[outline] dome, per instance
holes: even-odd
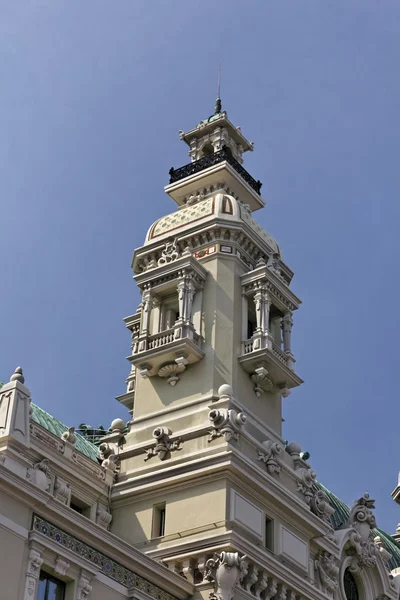
[[[193,196],[188,199],[191,204],[187,203],[176,211],[157,220],[149,229],[146,236],[145,244],[153,243],[175,235],[181,235],[188,230],[192,229],[194,225],[198,227],[216,219],[222,219],[225,221],[244,223],[266,243],[274,253],[281,255],[279,247],[275,239],[271,236],[254,220],[248,207],[230,195],[222,192],[216,194],[207,196],[206,198],[198,200]]]

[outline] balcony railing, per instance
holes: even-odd
[[[287,354],[283,351],[273,342],[272,343],[272,351],[273,355],[277,357],[281,362],[287,366],[288,364],[288,358]]]
[[[178,338],[177,335],[177,330],[181,330],[182,325],[178,321],[174,327],[157,333],[152,335],[147,336],[147,342],[144,347],[139,350],[140,347],[139,340],[134,344],[132,354],[135,355],[145,351],[154,350],[169,345],[177,339],[186,338],[192,339],[195,344],[200,347],[201,345],[201,339],[198,333],[194,329],[193,324],[185,325],[183,327],[183,331],[180,331]]]
[[[170,178],[170,184],[180,180],[224,161],[228,162],[237,172],[247,184],[259,194],[262,186],[262,184],[259,180],[257,181],[249,174],[233,156],[229,147],[225,146],[221,150],[177,169],[171,168],[169,172]]]
[[[148,349],[151,350],[165,345],[170,343],[174,341],[174,335],[175,331],[173,328],[158,333],[149,337],[148,340]]]
[[[243,341],[243,348],[244,354],[247,354],[252,352],[253,350],[253,340],[251,339],[249,340],[247,340]]]

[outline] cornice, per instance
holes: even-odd
[[[293,493],[257,465],[237,452],[231,445],[229,451],[225,448],[222,452],[198,458],[198,453],[194,453],[196,459],[177,465],[172,464],[142,475],[133,472],[130,479],[114,485],[112,495],[112,499],[115,506],[120,505],[120,499],[128,500],[140,495],[141,500],[150,493],[150,497],[162,489],[165,494],[177,488],[188,487],[192,482],[195,486],[207,476],[208,481],[225,478],[236,484],[250,486],[261,503],[273,500],[274,511],[282,516],[295,527],[300,528],[302,521],[304,525],[303,532],[316,538],[325,536],[330,528],[309,510],[308,506]]]

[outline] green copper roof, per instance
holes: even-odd
[[[350,515],[350,507],[342,501],[334,494],[319,482],[316,485],[327,495],[330,505],[335,508],[335,512],[331,517],[332,525],[334,529],[338,529],[346,524]],[[379,536],[385,549],[392,555],[387,564],[390,571],[400,567],[400,544],[396,542],[392,536],[378,528],[373,529],[374,537]]]
[[[50,432],[60,438],[63,433],[68,430],[67,426],[63,424],[38,406],[33,403],[31,404],[33,411],[31,417],[31,419]],[[93,444],[77,433],[77,439],[75,446],[78,451],[94,461],[97,462],[98,452],[98,448]]]

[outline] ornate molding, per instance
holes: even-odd
[[[248,566],[246,560],[247,556],[241,556],[237,553],[223,551],[221,554],[215,554],[213,558],[209,559],[206,564],[208,570],[206,578],[210,581],[213,581],[215,585],[214,590],[210,595],[210,600],[232,600],[234,596],[234,592],[236,585],[248,574]]]
[[[213,426],[208,441],[210,442],[216,438],[223,436],[228,443],[231,439],[238,440],[241,432],[246,422],[247,418],[243,412],[238,412],[233,409],[220,408],[222,409],[214,409],[209,412],[208,417]]]
[[[39,578],[41,565],[42,565],[43,561],[41,553],[36,549],[32,548],[29,552],[27,569],[26,574],[24,597],[24,600],[33,600],[36,594],[37,582]]]
[[[50,539],[54,542],[67,549],[73,554],[84,558],[94,565],[100,572],[127,588],[136,588],[145,592],[155,600],[177,600],[176,598],[156,585],[152,583],[128,569],[119,563],[109,558],[104,554],[38,516],[34,514],[33,523],[33,530]],[[25,600],[32,600],[32,596],[27,596]],[[40,570],[41,561],[38,568],[38,575]],[[86,600],[85,596],[81,596],[82,600]],[[40,555],[36,553],[40,560]]]
[[[376,525],[375,517],[372,512],[375,500],[370,499],[368,492],[364,496],[355,501],[351,510],[348,523],[350,527],[349,543],[350,547],[349,552],[354,557],[349,567],[352,572],[359,572],[364,568],[370,568],[376,564],[378,551],[374,542],[373,529]]]
[[[264,441],[262,445],[265,449],[265,451],[258,449],[258,456],[257,460],[263,461],[266,466],[267,470],[270,474],[276,473],[279,474],[281,470],[281,465],[277,459],[282,453],[283,449],[278,443],[268,440],[269,441]]]
[[[172,451],[181,450],[182,439],[178,438],[173,441],[170,439],[170,435],[173,433],[166,427],[161,426],[154,429],[153,436],[156,441],[156,445],[146,450],[146,457],[143,459],[146,461],[152,457],[158,455],[161,461],[165,460]]]

